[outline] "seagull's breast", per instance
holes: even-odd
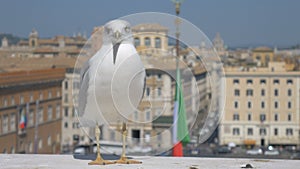
[[[118,51],[115,64],[113,62],[113,50],[108,51],[103,57],[101,61],[93,63],[94,69],[96,71],[92,71],[94,79],[92,81],[94,84],[95,101],[99,110],[104,118],[109,122],[115,122],[118,120],[123,120],[127,118],[130,114],[137,110],[137,106],[142,98],[144,84],[145,72],[144,67],[136,50],[133,45],[129,44],[121,44]]]

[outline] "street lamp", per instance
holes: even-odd
[[[176,13],[177,17],[179,15],[180,11],[180,5],[186,0],[171,0],[175,5]]]
[[[176,63],[176,69],[178,68],[179,56],[179,35],[180,37],[179,28],[180,20],[178,16],[179,16],[180,12],[180,8],[181,4],[186,0],[171,0],[175,5],[176,16],[177,16],[175,21],[176,29],[176,58],[177,56]]]

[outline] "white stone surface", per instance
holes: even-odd
[[[241,166],[250,163],[254,168],[261,169],[294,169],[299,168],[300,164],[300,160],[279,160],[257,159],[240,159],[208,158],[189,158],[185,157],[181,158],[167,157],[137,157],[134,159],[141,160],[144,164],[136,164],[132,165],[122,164],[117,164],[102,166],[89,166],[87,160],[79,160],[73,159],[72,155],[12,155],[0,154],[0,169],[97,169],[101,168],[108,169],[146,169],[150,168],[159,169],[222,169],[237,169],[241,168]]]

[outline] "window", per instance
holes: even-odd
[[[68,103],[68,96],[67,92],[64,96],[64,102],[67,103]]]
[[[2,126],[3,124],[2,129],[3,133],[7,133],[8,131],[8,115],[5,115],[4,114],[3,119]]]
[[[5,108],[8,104],[6,103],[8,103],[6,98],[4,98],[3,101],[3,105]]]
[[[292,114],[290,113],[289,112],[287,120],[290,121],[292,121]]]
[[[265,79],[261,79],[260,82],[260,84],[266,84],[266,80]]]
[[[11,154],[14,154],[15,153],[15,149],[12,145],[11,147]]]
[[[48,136],[47,141],[48,146],[51,146],[51,136]]]
[[[156,39],[155,37],[155,48],[161,48],[161,40],[158,36]]]
[[[157,79],[160,80],[161,80],[162,75],[160,73],[157,75]]]
[[[43,107],[40,107],[38,113],[38,121],[39,123],[43,123]]]
[[[274,117],[274,121],[278,121],[278,114],[275,114]]]
[[[41,91],[39,94],[39,99],[42,100],[43,100],[43,93]]]
[[[274,107],[276,110],[279,106],[277,101],[275,101],[274,103]]]
[[[292,102],[290,100],[288,103],[288,109],[291,109],[292,107]]]
[[[34,47],[35,47],[35,41],[33,40],[31,40],[31,46]]]
[[[288,89],[287,95],[290,96],[292,96],[292,90],[290,89]]]
[[[239,128],[233,128],[233,135],[240,135],[240,131]]]
[[[65,107],[64,109],[64,113],[65,117],[68,117],[68,107]]]
[[[48,121],[51,120],[52,120],[53,113],[53,109],[51,105],[49,105],[48,108],[47,117]]]
[[[39,149],[42,149],[43,145],[42,143],[42,139],[39,139],[38,146]]]
[[[148,47],[151,46],[151,41],[149,37],[147,37],[144,39],[145,43],[144,41],[145,45],[146,46]]]
[[[60,104],[57,104],[56,107],[56,119],[60,118],[60,114],[61,108]]]
[[[266,115],[264,114],[260,114],[260,121],[263,122],[266,120]]]
[[[281,82],[277,79],[274,79],[273,82],[273,84],[279,84]]]
[[[77,125],[77,123],[75,122],[72,123],[72,128],[74,129],[78,128]]]
[[[238,108],[238,102],[236,100],[234,103],[234,108]]]
[[[33,94],[34,93],[30,93],[30,102],[33,102],[34,101]]]
[[[235,84],[239,84],[239,80],[238,79],[234,79],[233,82]]]
[[[253,128],[248,128],[247,131],[248,136],[249,135],[253,135]]]
[[[278,128],[274,128],[274,135],[277,136],[278,134]]]
[[[15,105],[15,103],[14,96],[11,96],[11,105]]]
[[[240,120],[239,119],[239,114],[237,113],[236,112],[233,116],[233,120],[236,121]]]
[[[149,109],[146,113],[146,121],[150,121],[151,119],[151,113]]]
[[[253,84],[253,80],[252,79],[248,79],[247,82],[247,84]]]
[[[291,128],[287,128],[286,131],[286,135],[288,136],[292,136],[293,134],[293,129]]]
[[[134,113],[134,119],[137,120],[138,120],[138,112],[136,110]]]
[[[31,141],[28,146],[29,153],[32,153],[33,151],[33,145]]]
[[[65,129],[66,128],[68,128],[68,123],[66,121],[64,124]]]
[[[293,84],[293,80],[292,79],[288,79],[287,82],[287,84]]]
[[[140,38],[136,38],[138,37],[134,38],[134,43],[135,47],[140,46]]]
[[[52,92],[50,91],[48,91],[48,99],[51,99],[52,97]]]
[[[33,126],[34,124],[34,113],[33,109],[30,109],[29,114],[28,126]]]
[[[265,134],[266,136],[266,129],[264,128],[260,128],[260,135],[264,136]]]
[[[65,81],[64,84],[64,88],[67,89],[68,89],[68,81]]]
[[[60,142],[60,135],[61,134],[57,133],[56,138],[56,142]]]
[[[234,95],[236,96],[240,96],[240,90],[236,89],[234,91]]]
[[[277,93],[279,93],[277,88],[276,90],[275,88],[274,92],[274,96],[278,96],[279,94]]]
[[[150,96],[150,88],[148,86],[146,89],[146,95],[149,96]]]
[[[24,96],[22,95],[20,95],[20,104],[23,104],[24,102]]]
[[[158,96],[161,96],[162,92],[161,93],[161,88],[159,86],[158,91]]]
[[[262,89],[261,92],[261,96],[265,96],[265,89]]]
[[[56,95],[56,97],[60,97],[60,90],[57,90]]]
[[[252,120],[252,116],[251,113],[248,113],[248,118],[247,116],[248,121],[251,121]]]
[[[261,108],[264,109],[265,107],[265,102],[263,100],[261,103]]]
[[[247,104],[249,109],[252,108],[252,104],[249,100]]]
[[[15,131],[16,129],[16,122],[15,124],[16,118],[15,113],[12,113],[10,116],[10,131]]]
[[[257,55],[256,58],[256,60],[259,60],[257,61],[261,60],[261,56],[259,55]]]

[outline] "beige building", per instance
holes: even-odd
[[[300,125],[300,72],[292,71],[286,71],[285,64],[284,62],[269,62],[268,67],[262,68],[258,68],[254,67],[250,68],[226,68],[226,97],[224,113],[219,126],[219,134],[220,144],[223,145],[233,142],[239,145],[296,145],[300,143],[299,129]]]
[[[166,55],[168,52],[168,38],[167,34],[168,32],[168,28],[161,25],[159,24],[154,23],[150,24],[143,24],[135,25],[132,29],[134,36],[134,44],[137,49],[137,50],[141,55],[150,56],[161,55],[159,56]]]
[[[78,144],[88,144],[89,142],[89,138],[86,132],[90,132],[88,131],[90,130],[81,128],[80,125],[76,112],[74,102],[74,96],[79,93],[79,84],[80,78],[79,74],[74,74],[74,68],[67,68],[66,71],[65,78],[62,83],[62,135],[61,144],[62,148],[62,152],[68,152],[72,151],[74,147]]]
[[[275,61],[274,58],[274,53],[273,49],[266,47],[259,47],[252,50],[252,57],[253,61],[257,63],[257,66],[262,67],[267,67],[269,62],[271,62]]]

